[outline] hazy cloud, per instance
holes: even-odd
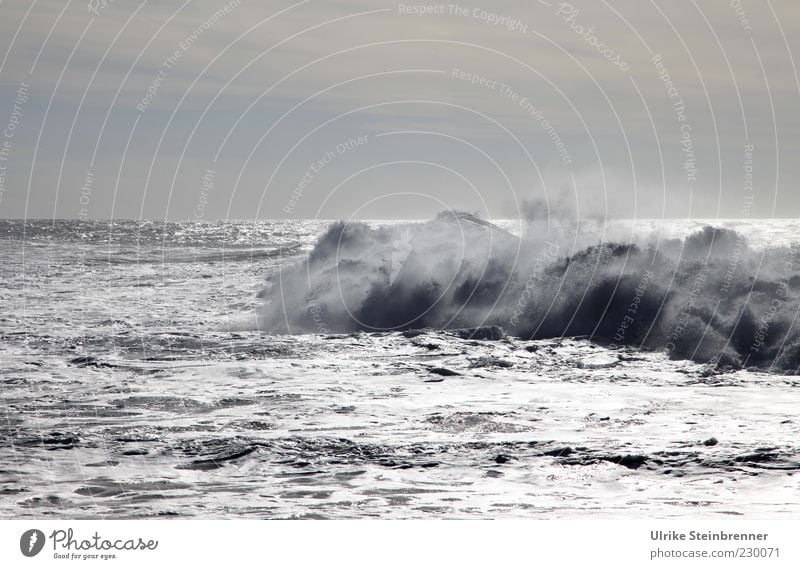
[[[193,217],[206,173],[215,172],[205,217],[350,217],[427,217],[446,206],[494,216],[514,216],[521,201],[568,193],[587,208],[619,215],[683,217],[796,216],[800,211],[800,194],[796,191],[800,89],[796,69],[800,6],[788,0],[663,2],[635,0],[429,4],[432,14],[411,14],[417,4],[373,1],[306,2],[234,0],[137,2],[109,0],[93,14],[85,2],[7,0],[0,4],[1,56],[7,56],[0,74],[0,127],[18,121],[4,165],[0,213],[3,217],[74,217],[84,208],[91,217]],[[368,137],[367,143],[336,151],[357,137]],[[21,84],[30,85],[21,108],[17,95]],[[747,197],[747,173],[752,174],[754,196]],[[425,197],[388,197],[405,191]],[[750,147],[752,170],[744,171]]]

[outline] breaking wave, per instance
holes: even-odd
[[[274,333],[328,333],[375,332],[428,328],[458,329],[500,326],[508,334],[527,339],[585,336],[600,343],[665,351],[674,359],[687,359],[722,368],[757,368],[794,374],[800,366],[800,332],[798,328],[800,273],[800,244],[755,249],[735,230],[709,226],[682,239],[664,239],[655,234],[632,241],[605,242],[579,231],[577,225],[532,214],[521,238],[470,214],[446,212],[429,222],[377,227],[357,222],[335,222],[319,239],[307,259],[278,271],[259,295],[265,300],[258,312],[258,328]]]

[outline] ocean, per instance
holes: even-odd
[[[536,230],[516,221],[481,222],[470,216],[441,217],[431,222],[228,221],[218,222],[0,220],[0,401],[0,518],[372,518],[795,517],[800,502],[799,393],[795,349],[800,264],[793,264],[800,220],[653,220],[554,224],[548,219]],[[709,224],[723,230],[702,233]]]

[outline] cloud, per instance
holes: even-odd
[[[668,215],[730,216],[739,210],[744,144],[754,144],[761,192],[753,212],[770,216],[777,202],[783,215],[800,213],[800,199],[792,189],[800,167],[790,159],[799,149],[797,106],[800,90],[790,55],[800,60],[790,40],[800,32],[800,6],[784,0],[737,10],[728,3],[697,1],[683,5],[638,1],[547,3],[503,0],[489,4],[444,4],[440,14],[412,15],[398,2],[242,1],[240,6],[224,0],[137,2],[113,0],[93,15],[85,3],[39,2],[3,1],[2,37],[15,38],[0,77],[0,101],[7,108],[20,81],[31,80],[31,103],[17,150],[20,167],[8,176],[24,186],[42,119],[47,115],[40,140],[58,157],[36,158],[35,179],[50,180],[56,175],[74,121],[82,143],[68,149],[69,170],[81,171],[98,144],[111,156],[119,156],[132,136],[123,181],[129,187],[189,196],[188,187],[198,174],[185,166],[208,164],[218,153],[233,177],[259,181],[254,188],[238,188],[244,197],[234,215],[248,215],[270,177],[283,204],[306,161],[290,155],[284,164],[299,163],[293,172],[278,163],[307,134],[328,121],[295,150],[311,157],[323,152],[331,138],[400,130],[436,131],[468,140],[480,148],[516,148],[521,143],[555,185],[570,186],[572,178],[591,179],[618,204],[635,192],[643,215],[660,215],[663,191],[671,192]],[[30,209],[40,215],[50,213],[53,189],[34,184]],[[682,141],[688,123],[698,171],[695,182],[687,179]],[[469,171],[469,159],[453,146],[442,145],[433,157]],[[493,211],[506,211],[511,204],[491,188],[481,189]],[[390,160],[375,144],[349,174],[375,161]],[[502,166],[537,183],[522,156]],[[79,178],[62,181],[66,203],[78,200]],[[683,122],[660,70],[664,70],[686,108]],[[20,198],[7,198],[0,215],[21,216]],[[157,149],[164,180],[146,179]],[[118,171],[96,164],[98,179],[115,180]],[[556,145],[568,146],[573,163],[565,165]],[[415,150],[385,145],[399,159]],[[622,71],[609,54],[617,54],[631,69]],[[174,210],[177,216],[191,215],[192,205]],[[359,199],[382,190],[364,187]],[[160,203],[147,212],[158,216]],[[173,176],[183,187],[171,187]],[[410,138],[409,145],[428,143]]]

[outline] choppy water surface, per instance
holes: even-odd
[[[0,405],[0,517],[121,518],[168,516],[220,518],[455,518],[629,516],[795,516],[800,502],[799,377],[748,371],[721,373],[695,363],[668,360],[665,354],[604,347],[583,339],[526,340],[435,331],[274,336],[241,327],[241,318],[260,305],[256,295],[268,274],[306,253],[325,222],[191,223],[123,222],[1,222],[0,227]],[[738,226],[755,243],[788,242],[797,235],[798,223],[777,221]],[[672,223],[660,227],[669,237],[698,224]],[[651,222],[641,222],[633,230],[653,232]]]

